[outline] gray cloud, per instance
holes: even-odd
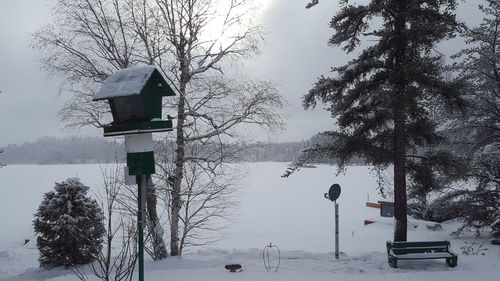
[[[328,26],[329,20],[338,9],[336,1],[326,1],[316,8],[307,10],[305,7],[306,1],[296,1],[276,0],[269,6],[264,15],[263,22],[268,31],[260,56],[247,64],[246,68],[251,75],[261,79],[272,79],[280,85],[280,91],[290,105],[281,112],[288,122],[287,131],[276,139],[283,141],[289,141],[306,139],[318,132],[330,129],[334,126],[328,112],[322,110],[321,106],[314,110],[305,111],[301,104],[301,98],[311,87],[317,77],[323,74],[328,75],[331,66],[346,63],[348,59],[340,50],[327,46],[327,41],[331,35],[332,31]]]
[[[57,112],[64,101],[65,97],[58,97],[58,80],[47,76],[40,70],[36,51],[29,46],[31,35],[38,27],[46,21],[49,15],[49,9],[45,1],[16,0],[18,1],[4,1],[0,10],[0,89],[0,97],[0,146],[8,144],[31,140],[47,135],[67,135],[72,134],[76,132],[62,132],[56,116]]]
[[[297,1],[275,0],[267,10],[262,21],[269,31],[262,49],[262,55],[253,61],[246,65],[249,72],[259,78],[264,79],[272,79],[279,83],[281,92],[289,102],[289,106],[282,112],[288,121],[288,130],[277,139],[287,141],[306,139],[316,133],[335,128],[334,120],[330,117],[328,112],[322,109],[320,104],[316,110],[304,110],[301,105],[301,97],[308,92],[319,75],[329,76],[331,72],[331,67],[345,64],[351,59],[355,57],[356,51],[351,54],[347,54],[338,47],[327,46],[327,42],[334,30],[328,27],[328,23],[335,13],[339,10],[338,1],[320,1],[320,4],[310,9],[303,8],[308,1]],[[459,7],[457,11],[458,19],[470,25],[477,25],[482,20],[482,16],[477,7],[482,1],[459,1]],[[458,38],[438,45],[440,50],[447,55],[451,55],[459,51],[464,45],[463,39]]]
[[[321,105],[315,110],[305,111],[301,105],[301,97],[305,94],[320,75],[329,75],[331,67],[346,63],[354,55],[347,55],[340,49],[328,46],[326,42],[334,31],[328,27],[328,22],[338,9],[338,1],[320,1],[320,5],[310,9],[305,9],[306,1],[272,0],[264,13],[263,22],[268,31],[260,56],[250,60],[241,68],[255,78],[273,80],[279,84],[280,91],[290,105],[281,112],[288,121],[288,130],[275,139],[282,141],[306,139],[318,132],[334,128],[335,125],[328,112],[322,109]],[[72,131],[62,131],[56,115],[61,106],[68,97],[58,95],[58,79],[46,76],[39,68],[36,51],[29,47],[31,33],[48,20],[50,12],[47,2],[31,0],[19,0],[15,1],[3,1],[0,11],[0,89],[0,133],[0,146],[10,143],[32,140],[45,135],[59,136],[79,133],[84,134],[101,135],[100,129],[86,128],[80,132]],[[460,2],[459,18],[473,25],[480,23],[481,15],[477,9],[478,1]],[[463,43],[459,40],[441,45],[446,54],[450,54],[459,49]]]

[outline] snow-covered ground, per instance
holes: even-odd
[[[169,258],[160,262],[146,261],[146,280],[154,281],[167,280],[274,280],[278,281],[321,280],[441,280],[450,278],[454,280],[497,280],[500,273],[500,247],[488,244],[485,238],[475,239],[471,233],[457,238],[448,235],[457,228],[457,224],[452,222],[443,224],[443,231],[428,230],[426,226],[433,223],[409,219],[409,240],[451,240],[453,250],[459,254],[458,267],[449,269],[443,260],[411,261],[399,263],[400,268],[394,270],[388,266],[385,245],[385,240],[391,240],[393,231],[393,219],[378,217],[378,210],[364,206],[367,199],[373,202],[381,199],[377,192],[375,180],[367,167],[350,167],[345,175],[335,176],[335,166],[321,166],[305,169],[288,178],[280,178],[286,167],[285,163],[248,163],[249,175],[241,189],[240,196],[240,206],[235,215],[235,222],[228,230],[224,239],[206,248],[193,248],[181,258]],[[34,214],[43,194],[53,188],[53,183],[62,181],[69,177],[78,176],[84,184],[91,186],[92,192],[97,192],[102,182],[101,166],[97,165],[67,165],[49,166],[11,165],[0,169],[0,180],[2,191],[0,198],[0,280],[77,280],[71,270],[57,269],[49,270],[39,269],[37,262],[38,254],[31,224]],[[332,183],[339,183],[343,189],[338,202],[340,206],[340,259],[336,260],[333,255],[334,246],[333,203],[323,197]],[[282,254],[280,267],[277,273],[266,273],[262,260],[262,248],[269,243],[279,246]],[[230,273],[223,268],[226,263],[242,263],[243,272]],[[464,255],[461,247],[471,246],[475,252],[481,244],[487,249],[476,255]],[[364,219],[374,220],[374,224],[363,226]],[[25,238],[31,241],[24,246]]]

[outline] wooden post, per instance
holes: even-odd
[[[339,259],[339,210],[338,205],[335,200],[334,204],[335,206],[335,258],[338,259]]]

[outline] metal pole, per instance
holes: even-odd
[[[339,205],[334,200],[335,210],[335,258],[338,259],[339,259],[339,211],[338,207]]]
[[[145,181],[146,177],[138,175],[136,176],[138,187],[138,210],[137,214],[138,230],[138,251],[139,269],[139,273],[138,277],[139,281],[144,281],[144,243],[143,239],[144,233],[143,234],[144,218],[144,193]]]

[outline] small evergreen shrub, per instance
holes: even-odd
[[[39,261],[41,266],[46,267],[65,266],[69,266],[88,263],[93,261],[98,252],[101,250],[102,240],[105,230],[103,222],[104,217],[101,209],[96,200],[87,197],[88,187],[82,184],[78,178],[69,178],[61,183],[55,183],[54,190],[44,194],[43,199],[36,213],[33,223],[35,232],[39,235],[37,239],[37,244],[40,254]]]

